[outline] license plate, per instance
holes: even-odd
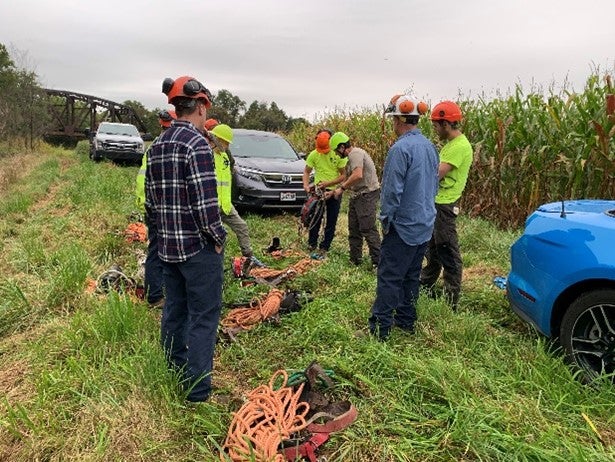
[[[280,193],[280,201],[296,201],[296,193],[292,192],[284,192]]]

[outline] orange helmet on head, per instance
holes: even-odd
[[[331,149],[329,143],[331,136],[331,132],[328,130],[321,130],[317,133],[316,138],[316,151],[320,153],[324,154],[328,153]]]
[[[210,118],[206,120],[204,124],[204,128],[208,131],[210,131],[219,124],[219,121],[213,118]]]
[[[166,110],[161,110],[158,115],[159,117],[159,121],[160,125],[164,128],[169,128],[171,124],[172,120],[178,119],[177,118],[175,111],[171,110],[168,110],[164,109]]]
[[[173,104],[173,100],[177,97],[184,97],[194,99],[204,99],[206,108],[211,107],[212,96],[210,92],[201,82],[190,76],[182,76],[174,80],[171,78],[165,78],[162,84],[162,92],[168,96],[168,103]]]
[[[431,115],[431,121],[439,121],[444,120],[452,123],[461,121],[463,116],[460,107],[455,103],[451,101],[444,101],[437,104],[433,109]]]

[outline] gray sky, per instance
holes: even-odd
[[[37,72],[44,86],[90,94],[120,102],[137,99],[150,109],[168,106],[160,88],[163,78],[189,74],[202,81],[214,93],[226,88],[249,104],[254,100],[275,102],[290,116],[312,119],[314,115],[339,108],[353,109],[382,106],[393,94],[409,90],[435,104],[439,99],[455,99],[460,92],[467,96],[505,92],[519,82],[528,88],[533,81],[545,87],[554,82],[559,86],[567,79],[574,89],[580,90],[593,67],[612,71],[615,63],[615,0],[507,0],[436,0],[199,0],[101,0],[1,0],[0,5],[0,43],[27,53],[27,66]]]

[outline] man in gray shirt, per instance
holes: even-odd
[[[333,134],[330,140],[330,148],[338,153],[342,158],[347,157],[348,161],[346,168],[346,178],[334,192],[337,199],[348,189],[350,195],[348,213],[348,224],[350,259],[353,264],[358,265],[362,264],[362,255],[363,241],[367,241],[372,266],[377,267],[380,257],[381,238],[376,225],[376,214],[380,192],[380,186],[373,161],[367,152],[362,149],[352,146],[348,135],[342,132],[338,132]]]

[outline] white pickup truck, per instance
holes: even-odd
[[[140,164],[144,151],[144,141],[136,127],[131,124],[120,123],[102,122],[92,139],[90,150],[90,158],[95,161],[106,159],[117,161],[126,161]]]

